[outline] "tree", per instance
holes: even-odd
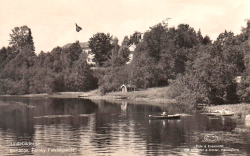
[[[96,83],[97,85],[97,83],[92,74],[92,71],[86,61],[86,56],[83,52],[79,57],[79,60],[75,61],[73,64],[72,68],[69,70],[65,71],[64,78],[64,83],[67,91],[86,91],[88,90],[97,88]]]
[[[202,44],[206,45],[212,43],[212,42],[209,36],[206,35],[203,39]]]
[[[92,53],[95,55],[93,60],[96,62],[97,66],[103,66],[103,65],[107,60],[111,59],[112,53],[111,54],[111,50],[113,47],[112,43],[111,45],[112,37],[108,32],[108,34],[102,33],[98,33],[94,35],[90,38],[88,42],[88,45],[91,50],[91,54]]]
[[[118,54],[118,52],[120,48],[119,43],[118,45],[119,41],[117,37],[115,37],[112,41],[113,48],[112,49],[114,53],[114,54]]]
[[[141,33],[137,31],[136,30],[133,34],[133,35],[130,36],[129,43],[130,45],[128,46],[135,45],[136,45],[141,42],[142,38],[141,35],[142,37],[142,33]]]
[[[175,38],[176,44],[177,45],[181,48],[183,47],[187,48],[191,48],[196,45],[202,42],[201,38],[202,36],[200,32],[196,33],[194,29],[187,24],[180,24],[176,30]]]
[[[6,60],[8,56],[7,51],[8,50],[4,47],[0,49],[0,72],[2,68],[3,69],[6,63],[5,64],[5,60]]]
[[[162,49],[163,39],[163,37],[165,37],[167,30],[162,24],[159,24],[151,28],[151,30],[145,33],[144,34],[143,40],[146,44],[145,43],[146,47],[147,50],[143,52],[146,52],[150,55],[148,56],[155,58],[158,62],[160,58],[160,53]]]
[[[21,48],[19,53],[12,59],[8,62],[7,63],[4,68],[2,74],[1,72],[1,77],[6,80],[8,80],[6,84],[2,84],[6,86],[7,84],[10,85],[6,91],[9,94],[27,94],[29,90],[29,81],[31,76],[30,73],[30,67],[31,69],[34,65],[35,60],[36,56],[29,45],[25,45],[25,46]]]
[[[129,40],[128,36],[125,36],[123,40],[121,45],[124,46],[128,46],[129,48],[130,44],[130,38]]]
[[[244,61],[245,69],[243,73],[241,75],[241,82],[238,84],[237,93],[242,102],[250,102],[250,39],[249,39],[242,44],[242,48],[244,51]]]
[[[118,54],[116,58],[114,63],[116,66],[120,66],[124,65],[129,61],[129,57],[130,51],[128,47],[127,46],[124,46],[120,47],[120,48],[118,52]]]
[[[112,50],[112,58],[108,60],[105,64],[105,66],[108,66],[117,67],[125,65],[129,60],[129,56],[130,52],[129,47],[126,43],[126,37],[125,37],[121,47],[118,44],[118,39],[116,38],[114,39],[112,44],[114,48]]]
[[[212,103],[216,104],[227,103],[234,103],[239,101],[236,95],[236,87],[234,79],[239,71],[239,69],[235,63],[227,59],[222,53],[221,48],[219,48],[215,45],[207,45],[205,46],[200,46],[197,48],[196,57],[194,61],[189,65],[189,69],[185,72],[185,75],[179,75],[177,79],[170,85],[172,94],[174,98],[181,103],[187,102],[193,106],[198,103]]]
[[[55,75],[51,69],[44,67],[34,67],[30,69],[30,74],[31,76],[29,80],[29,93],[48,93],[50,94],[56,91],[55,88]]]
[[[239,75],[239,71],[241,74],[245,68],[244,61],[244,50],[242,49],[243,45],[242,46],[243,39],[242,41],[240,37],[234,36],[233,32],[229,32],[225,31],[225,32],[220,34],[214,44],[217,48],[217,54],[214,55],[221,55],[221,57],[227,61],[227,62],[235,64],[238,70],[238,73],[235,73]]]
[[[101,93],[104,94],[107,92],[116,91],[119,89],[122,84],[128,84],[128,79],[130,71],[130,66],[122,66],[120,67],[116,67],[107,69],[103,75],[99,80],[98,85],[99,83]]]
[[[111,41],[112,43],[113,48],[111,50],[111,59],[109,59],[109,60],[105,62],[105,66],[112,66],[112,69],[114,67],[114,63],[116,58],[117,58],[119,49],[120,49],[120,47],[118,43],[119,41],[117,37],[116,37]]]
[[[247,27],[243,27],[241,31],[242,31],[242,33],[244,40],[248,40],[249,39],[250,31],[250,20],[247,20]]]
[[[158,85],[158,77],[159,73],[157,68],[156,63],[154,58],[151,57],[150,58],[148,53],[135,53],[134,59],[132,60],[131,67],[130,77],[129,77],[131,84],[135,85],[139,88],[144,88],[153,87]]]
[[[125,36],[122,42],[122,44],[118,52],[118,54],[123,61],[122,61],[124,65],[128,60],[129,62],[129,56],[130,52],[129,47],[129,40],[127,36]]]
[[[35,49],[32,35],[31,30],[31,29],[26,26],[21,26],[23,27],[16,27],[12,30],[12,34],[10,34],[10,40],[9,44],[12,45],[15,50],[15,52],[17,52],[21,49],[26,45],[29,45],[30,46],[32,51],[35,51]]]

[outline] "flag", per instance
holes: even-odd
[[[82,28],[76,24],[76,30],[78,33],[81,29],[82,31]]]

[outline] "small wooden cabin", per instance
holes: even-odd
[[[136,86],[134,85],[124,85],[124,84],[120,87],[122,92],[126,92],[135,91],[136,90]]]

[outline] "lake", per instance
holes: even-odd
[[[0,155],[82,155],[86,156],[91,155],[109,155],[113,156],[134,155],[142,156],[147,155],[237,155],[250,155],[250,124],[246,123],[244,115],[239,115],[231,117],[209,117],[200,113],[199,111],[191,111],[175,104],[163,105],[165,106],[128,103],[124,101],[113,103],[102,101],[93,102],[89,100],[82,99],[52,98],[31,98],[9,97],[0,97]],[[181,113],[186,113],[179,120],[149,120],[147,115],[158,115],[164,111],[166,111],[170,114]]]

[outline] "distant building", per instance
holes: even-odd
[[[242,76],[236,76],[235,79],[236,84],[237,83],[241,83],[242,79]]]
[[[131,63],[133,59],[133,55],[134,51],[130,51],[129,56],[129,61],[125,64],[130,64]]]
[[[238,83],[248,83],[250,79],[250,76],[236,76],[235,78],[235,82]],[[248,81],[247,82],[247,80],[248,80]]]
[[[94,54],[91,53],[91,49],[87,46],[83,47],[81,45],[83,52],[87,54],[87,63],[90,64],[94,65],[97,64],[93,61],[94,57]]]
[[[132,46],[130,47],[129,48],[130,52],[128,58],[129,56],[129,61],[125,64],[130,64],[132,62],[133,58],[133,56],[135,48]]]
[[[87,54],[87,60],[86,60],[88,64],[94,65],[97,64],[93,61],[94,57],[94,54],[91,53],[91,49],[88,47],[88,43],[86,42],[81,42],[79,43],[81,47],[83,52]],[[69,43],[64,46],[61,48],[67,48],[71,46],[72,44],[73,43]]]
[[[87,54],[87,60],[86,60],[88,64],[94,65],[96,64],[93,60],[95,55],[91,53],[91,49],[88,47],[88,43],[86,42],[81,42],[79,43],[81,47],[83,52]],[[133,58],[133,54],[134,48],[130,48],[129,60],[126,64],[132,63],[131,62]],[[69,43],[64,46],[61,48],[67,48],[73,44],[71,43]]]

